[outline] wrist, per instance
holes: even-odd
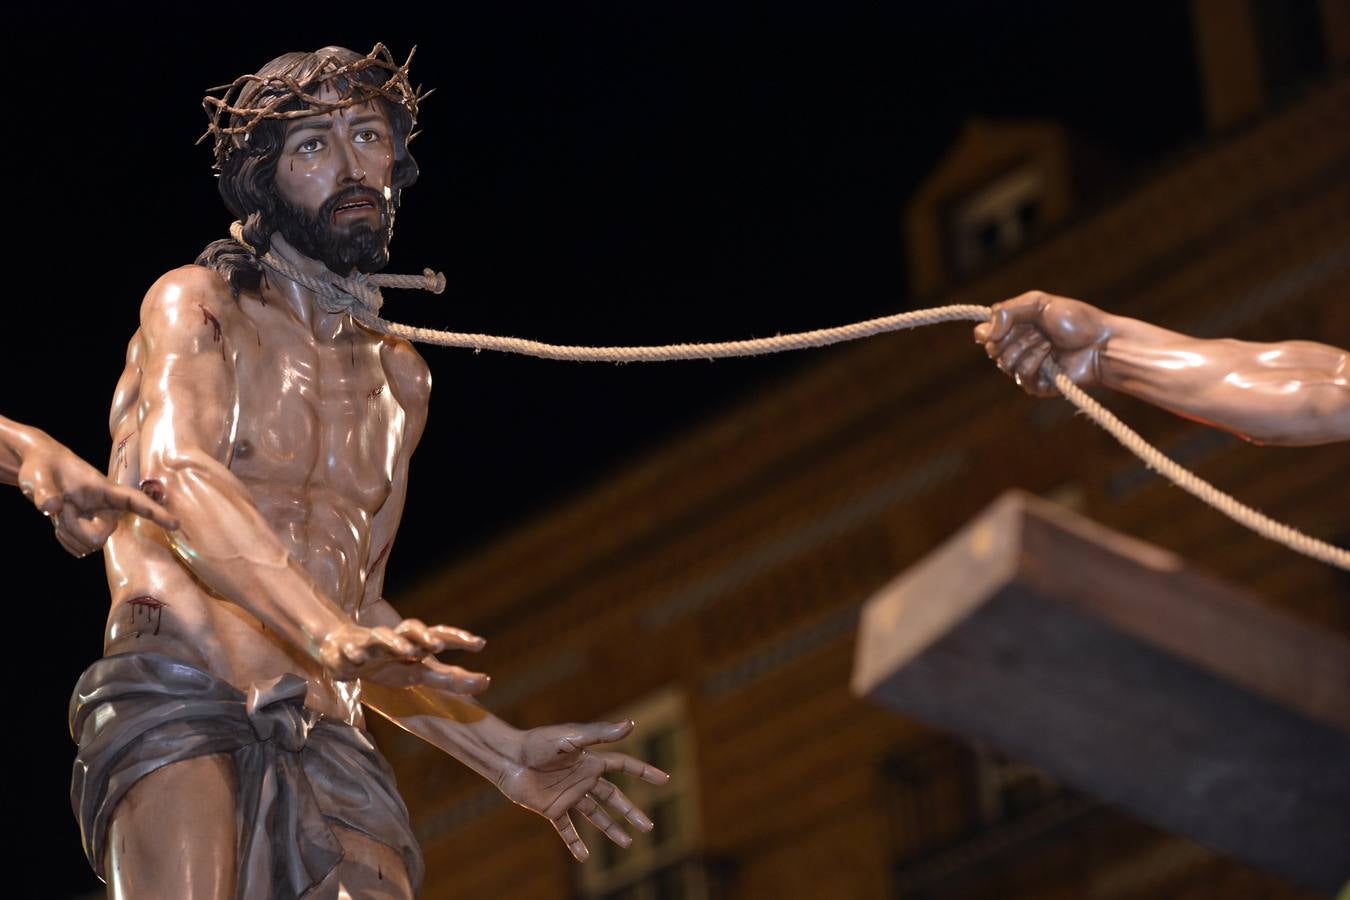
[[[20,486],[20,479],[24,469],[31,465],[41,465],[41,459],[55,443],[50,437],[40,430],[26,427],[5,421],[0,427],[3,431],[3,440],[0,440],[0,482]]]
[[[52,443],[52,439],[44,432],[35,428],[21,425],[5,420],[0,426],[0,432],[3,436],[3,444],[17,459],[20,464],[28,456],[41,447]]]

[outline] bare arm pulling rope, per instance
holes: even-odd
[[[827,346],[874,335],[952,321],[979,321],[976,337],[994,358],[1032,394],[1057,391],[1155,471],[1255,533],[1329,565],[1350,571],[1350,551],[1308,536],[1237,501],[1158,451],[1074,383],[1106,383],[1190,417],[1223,425],[1247,437],[1274,443],[1313,443],[1350,438],[1350,388],[1344,351],[1305,342],[1245,346],[1271,349],[1243,354],[1239,342],[1198,341],[1137,322],[1107,315],[1078,301],[1035,292],[995,306],[955,305],[912,311],[847,325],[761,339],[639,347],[594,347],[559,345],[518,338],[444,331],[401,324],[380,318],[380,286],[416,287],[440,293],[445,278],[428,270],[423,276],[310,276],[268,252],[260,259],[265,266],[314,290],[329,311],[345,311],[370,329],[418,342],[458,348],[515,353],[556,360],[623,363],[728,358]],[[1230,368],[1250,356],[1260,364],[1240,374]],[[1197,382],[1192,390],[1178,391],[1175,383],[1184,376]],[[1231,370],[1219,376],[1199,369],[1227,364]],[[1305,427],[1280,423],[1290,418],[1310,421]],[[1310,360],[1318,375],[1298,370]],[[1193,404],[1181,401],[1183,393],[1198,397]],[[1309,411],[1298,408],[1296,400],[1313,405]],[[1298,396],[1304,381],[1310,388]]]

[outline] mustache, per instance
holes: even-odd
[[[279,195],[275,195],[276,206],[271,215],[271,225],[305,256],[321,262],[337,274],[348,275],[354,268],[364,272],[377,272],[388,263],[387,245],[392,229],[394,201],[385,199],[381,193],[363,185],[355,185],[338,192],[327,200],[314,212],[292,204]],[[364,220],[343,228],[335,224],[333,216],[338,206],[359,199],[369,200],[380,213],[381,226],[373,228]]]
[[[320,220],[331,223],[337,208],[346,203],[361,199],[366,199],[370,201],[376,210],[380,211],[383,216],[387,215],[389,202],[380,192],[368,187],[355,185],[332,196],[325,201],[319,212]]]

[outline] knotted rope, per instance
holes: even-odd
[[[450,347],[522,354],[551,360],[626,363],[742,357],[827,346],[874,335],[952,321],[988,322],[992,309],[977,305],[955,305],[917,310],[835,327],[758,339],[639,347],[554,345],[526,339],[436,330],[389,321],[378,316],[382,305],[381,286],[443,292],[445,277],[428,269],[421,275],[355,275],[346,279],[328,271],[318,276],[305,273],[269,252],[260,256],[260,263],[315,292],[320,306],[330,313],[347,313],[371,330],[414,341]],[[1155,448],[1070,380],[1051,360],[1042,363],[1060,393],[1143,462],[1182,489],[1261,536],[1324,563],[1350,572],[1350,551],[1312,537],[1268,517],[1214,487]],[[230,232],[242,243],[237,222]]]

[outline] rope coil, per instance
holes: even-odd
[[[266,266],[312,290],[328,313],[345,312],[372,330],[417,342],[456,348],[522,354],[550,360],[621,363],[730,358],[822,347],[875,335],[953,321],[988,322],[992,309],[977,305],[951,305],[907,312],[845,325],[759,339],[637,347],[557,345],[521,338],[443,331],[388,321],[378,315],[383,302],[379,286],[428,290],[438,294],[445,289],[445,277],[428,269],[420,276],[378,275],[343,278],[326,270],[321,277],[304,273],[269,252],[258,258]],[[1044,362],[1059,393],[1153,470],[1254,533],[1328,565],[1350,571],[1350,551],[1312,537],[1260,513],[1211,485],[1155,448],[1069,379],[1050,359]]]

